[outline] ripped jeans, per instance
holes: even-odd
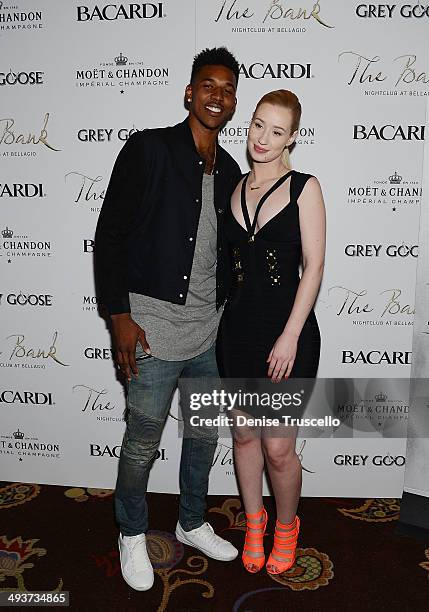
[[[119,464],[115,495],[115,510],[121,533],[126,536],[133,536],[148,531],[148,514],[146,495],[149,473],[156,454],[173,395],[178,383],[178,378],[214,378],[218,376],[214,346],[202,354],[184,361],[165,361],[154,357],[142,358],[144,354],[138,343],[136,358],[139,374],[137,379],[133,377],[129,384],[127,401],[128,415],[127,425],[123,440]],[[200,527],[204,522],[209,475],[217,443],[217,428],[204,427],[200,429],[192,428],[193,436],[183,436],[180,467],[180,487],[179,520],[183,530],[188,531]],[[189,422],[190,410],[186,402],[182,402],[181,407],[184,423]]]

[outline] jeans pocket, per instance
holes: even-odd
[[[136,362],[140,362],[146,359],[147,359],[154,357],[150,354],[147,354],[143,349],[140,343],[141,342],[137,342],[135,353],[135,356]]]

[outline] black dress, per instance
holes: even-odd
[[[218,343],[218,359],[221,376],[236,378],[266,378],[268,371],[267,358],[275,342],[283,331],[293,306],[299,282],[299,267],[302,255],[298,199],[310,175],[291,170],[276,182],[259,201],[254,219],[251,225],[246,202],[245,191],[248,174],[243,181],[241,195],[241,204],[247,230],[237,221],[229,207],[225,221],[225,227],[232,269],[232,288],[220,323]],[[317,372],[320,352],[320,333],[315,315],[312,309],[299,336],[296,358],[290,376],[297,378],[314,378]],[[255,233],[258,214],[265,201],[290,175],[290,202]]]

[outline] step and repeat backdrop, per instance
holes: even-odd
[[[177,123],[186,115],[183,103],[193,57],[202,48],[226,45],[241,63],[236,113],[218,139],[247,172],[245,149],[250,117],[258,99],[268,91],[285,87],[297,93],[304,109],[297,144],[291,156],[294,168],[319,177],[327,206],[328,236],[325,274],[316,309],[322,334],[321,377],[406,378],[410,376],[424,148],[427,137],[426,110],[429,88],[427,45],[429,6],[425,2],[363,3],[352,0],[166,0],[140,3],[75,0],[0,0],[0,322],[0,479],[108,488],[114,487],[124,425],[125,391],[116,376],[107,326],[98,312],[93,276],[94,231],[114,160],[129,135],[137,130]],[[358,434],[359,427],[348,438],[330,439],[328,430],[318,439],[298,438],[297,447],[304,470],[303,495],[398,496],[402,493],[406,455],[406,440]],[[175,397],[149,484],[150,491],[176,492],[180,447],[177,430],[179,413]],[[230,439],[219,440],[210,486],[211,493],[236,493]],[[405,422],[409,405],[375,384],[373,410]],[[341,408],[355,424],[363,417],[361,405],[350,403]]]

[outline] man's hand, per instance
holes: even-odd
[[[111,315],[113,337],[116,350],[116,359],[121,370],[129,382],[131,381],[131,375],[138,376],[138,370],[136,365],[135,354],[137,342],[139,342],[146,354],[151,354],[151,350],[147,341],[145,332],[131,317],[129,313],[119,314]]]

